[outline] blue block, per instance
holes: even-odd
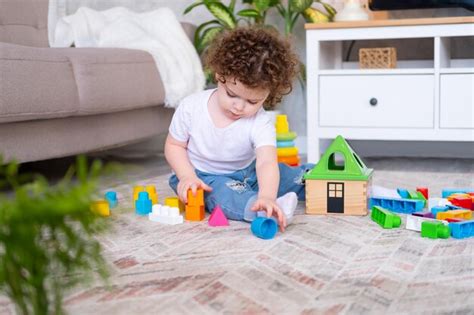
[[[455,222],[449,223],[449,227],[451,232],[451,236],[454,238],[460,239],[472,237],[474,236],[474,220],[469,221]]]
[[[277,229],[278,229],[276,220],[272,218],[261,217],[257,217],[252,221],[251,226],[251,230],[254,235],[265,240],[274,238],[275,234],[277,233]]]
[[[139,193],[138,198],[135,203],[136,213],[138,215],[148,215],[152,210],[152,202],[150,198],[149,197],[148,192],[142,192],[144,191],[140,192]]]
[[[277,141],[277,147],[279,148],[290,147],[294,147],[295,145],[294,141]]]
[[[118,201],[116,192],[114,191],[109,191],[105,193],[105,200],[107,200],[110,208],[114,208],[118,205]]]
[[[474,188],[469,189],[465,188],[466,189],[443,189],[442,192],[442,198],[446,198],[453,194],[458,193],[463,193],[474,192]]]
[[[393,212],[402,213],[411,213],[419,211],[423,209],[424,205],[424,201],[420,200],[412,199],[401,199],[389,198],[377,197],[373,197],[369,199],[369,210],[374,206],[379,206],[387,209]]]
[[[431,208],[431,212],[433,215],[435,219],[437,215],[437,213],[441,212],[445,212],[449,210],[450,210],[448,206],[435,206]]]
[[[400,188],[397,188],[397,192],[400,196],[400,197],[405,199],[409,199],[409,194],[408,190]]]

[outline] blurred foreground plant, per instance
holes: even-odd
[[[71,166],[62,180],[52,186],[42,175],[33,175],[26,178],[18,172],[20,166],[13,162],[5,165],[0,156],[0,189],[7,189],[0,193],[0,288],[15,304],[19,313],[26,314],[63,314],[62,299],[67,289],[85,281],[92,280],[96,273],[105,281],[108,275],[105,261],[101,253],[101,246],[95,236],[106,230],[108,221],[90,212],[90,205],[97,188],[98,176],[106,170],[97,159],[89,167],[85,157],[78,157],[75,165]]]

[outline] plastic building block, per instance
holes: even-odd
[[[277,115],[276,118],[276,123],[275,125],[277,134],[278,133],[288,133],[289,131],[289,124],[287,119],[287,115]]]
[[[372,207],[371,215],[371,219],[385,229],[398,228],[401,224],[401,220],[399,216],[392,213],[386,209],[383,208],[378,206],[373,206],[375,207]]]
[[[428,201],[428,209],[431,209],[436,206],[445,206],[451,203],[445,198],[429,198]]]
[[[208,221],[208,225],[211,226],[215,227],[220,226],[228,226],[229,224],[228,220],[227,219],[220,206],[218,205],[216,205],[216,206],[213,210]]]
[[[450,232],[450,228],[446,225],[441,222],[434,222],[426,221],[421,223],[421,236],[433,239],[442,238],[444,239],[449,238]]]
[[[295,155],[296,156],[284,156],[278,157],[278,162],[280,163],[284,163],[288,164],[292,166],[297,165],[300,163],[300,159],[299,156]]]
[[[454,223],[449,223],[449,225],[451,232],[452,237],[459,239],[467,238],[472,237],[474,236],[474,221],[472,220],[470,221],[466,221]]]
[[[191,221],[200,221],[204,220],[205,216],[204,205],[198,206],[196,206],[186,205],[185,210],[185,216],[186,220]]]
[[[422,223],[425,222],[441,222],[445,225],[448,225],[448,222],[444,221],[440,221],[432,218],[416,216],[412,215],[407,215],[406,218],[406,229],[420,232],[422,228]]]
[[[417,187],[416,190],[417,191],[421,193],[422,193],[425,198],[425,199],[429,199],[429,193],[428,188],[424,187]]]
[[[296,132],[290,131],[292,132],[282,133],[277,133],[276,135],[277,141],[289,141],[294,140],[297,136]]]
[[[90,208],[92,212],[93,212],[101,216],[110,216],[110,209],[109,202],[106,200],[100,200],[96,201],[93,201]]]
[[[432,212],[416,212],[412,213],[413,216],[417,216],[421,217],[430,218],[434,219],[435,217]]]
[[[179,209],[179,198],[176,196],[172,196],[174,197],[166,197],[164,201],[164,205],[171,207],[178,207]]]
[[[156,187],[153,185],[147,185],[145,189],[146,192],[148,192],[149,197],[151,200],[153,205],[158,204],[158,195],[156,191]]]
[[[187,201],[186,205],[189,206],[204,206],[204,192],[202,188],[198,188],[195,195],[193,193],[191,189],[188,190],[187,195]]]
[[[417,212],[423,209],[425,203],[421,200],[411,199],[403,199],[385,198],[373,197],[369,199],[369,208],[376,206],[380,206],[394,212],[401,213],[410,213]]]
[[[444,220],[448,218],[454,218],[468,220],[472,218],[472,210],[462,209],[460,210],[451,210],[443,212],[438,212],[436,216],[437,220]]]
[[[419,199],[419,196],[417,191],[408,191],[409,197],[409,199]]]
[[[449,210],[451,209],[447,206],[436,206],[432,208],[431,207],[431,212],[436,219],[438,213],[440,212],[444,212]]]
[[[450,200],[452,204],[463,208],[466,209],[472,209],[473,207],[473,205],[472,198],[468,197],[459,197],[455,198],[452,198],[454,199]]]
[[[296,147],[293,147],[289,148],[277,148],[277,155],[280,156],[293,156],[298,155],[298,149]]]
[[[445,218],[444,220],[450,223],[453,222],[461,222],[466,220],[455,218]]]
[[[293,146],[295,146],[295,142],[293,141],[277,141],[277,148],[295,147]]]
[[[397,191],[401,198],[405,199],[409,199],[409,194],[408,190],[400,188],[397,188]]]
[[[458,193],[467,193],[474,192],[474,188],[469,188],[471,189],[466,188],[462,189],[454,189],[450,188],[452,189],[443,189],[442,192],[442,198],[446,198],[453,194]]]
[[[272,218],[261,217],[257,217],[252,221],[251,226],[251,230],[254,235],[260,238],[265,240],[274,238],[276,234],[278,229],[276,220]]]
[[[139,193],[143,191],[145,191],[145,187],[143,186],[134,186],[133,191],[133,200],[135,203],[138,198]]]
[[[117,195],[115,191],[109,191],[105,193],[105,200],[107,200],[110,208],[114,208],[117,207],[118,203]]]
[[[183,217],[180,212],[178,207],[171,207],[157,204],[152,206],[152,212],[148,214],[149,220],[155,222],[171,225],[180,224],[184,222]]]
[[[148,193],[144,191],[140,191],[138,195],[138,199],[135,202],[136,214],[139,215],[145,215],[149,214],[152,210],[152,202],[148,195]]]

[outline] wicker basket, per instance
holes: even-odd
[[[396,68],[396,63],[397,59],[396,52],[396,48],[392,47],[386,47],[384,48],[363,48],[359,49],[359,64],[361,69],[377,69],[392,68]]]

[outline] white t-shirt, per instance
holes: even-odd
[[[217,128],[214,124],[208,110],[208,101],[215,89],[211,89],[193,94],[183,99],[174,114],[169,130],[170,135],[175,139],[182,142],[187,142],[188,155],[191,163],[197,170],[213,174],[227,174],[243,169],[252,163],[256,156],[255,150],[264,145],[276,146],[276,138],[275,127],[269,116],[262,107],[254,116],[237,120],[224,128]]]

